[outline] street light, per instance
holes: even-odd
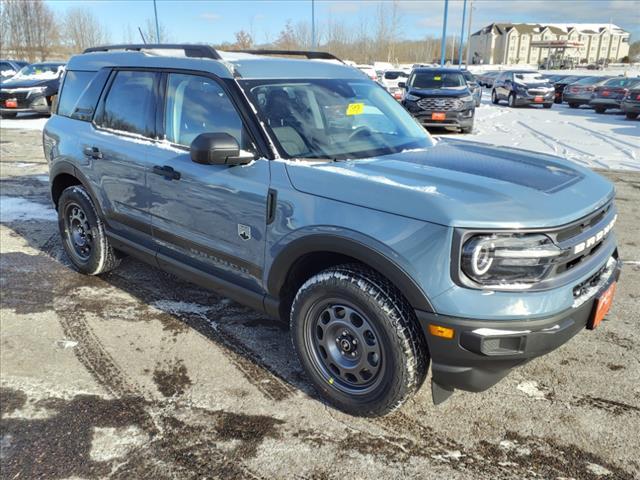
[[[444,66],[445,62],[446,46],[446,32],[447,26],[448,4],[448,0],[445,0],[444,12],[443,23],[443,27],[441,45],[441,57],[440,66]]]

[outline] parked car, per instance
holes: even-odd
[[[58,94],[60,79],[64,70],[64,63],[59,63],[49,62],[45,63],[36,63],[23,67],[16,75],[0,84],[0,116],[4,118],[15,118],[18,113],[50,113],[54,97]]]
[[[623,112],[625,112],[627,119],[636,119],[640,112],[640,84],[636,84],[633,88],[631,88],[623,98],[621,102],[621,108]]]
[[[597,327],[610,307],[621,264],[613,227],[617,217],[612,183],[598,174],[562,158],[474,142],[432,139],[388,93],[350,67],[316,60],[269,59],[248,53],[224,52],[197,45],[122,45],[94,48],[70,59],[56,113],[46,123],[43,134],[44,155],[48,162],[51,197],[57,211],[62,245],[74,268],[91,276],[116,268],[125,252],[289,323],[294,347],[305,371],[321,397],[353,415],[382,415],[395,409],[422,386],[431,365],[433,400],[439,404],[456,389],[480,392],[495,384],[515,367],[559,347],[580,331]],[[409,79],[409,90],[465,90],[470,110],[475,106],[459,70],[415,71]]]
[[[594,89],[589,105],[595,109],[596,113],[603,113],[608,109],[620,109],[622,100],[629,90],[640,82],[639,78],[616,77],[609,80]]]
[[[492,103],[497,104],[502,100],[507,100],[509,107],[515,107],[529,105],[543,105],[544,108],[551,108],[553,104],[555,91],[549,80],[539,73],[534,71],[503,71],[495,80],[493,86],[491,95]]]
[[[482,88],[477,81],[476,77],[469,71],[465,69],[461,70],[461,72],[464,77],[468,87],[472,94],[475,100],[476,106],[478,108],[481,104],[482,92]]]
[[[600,76],[595,76],[593,77],[584,77],[577,81],[566,86],[563,91],[563,101],[567,103],[572,108],[578,108],[582,105],[588,105],[592,94],[596,87],[601,85],[612,77]]]
[[[380,82],[397,100],[402,100],[403,90],[397,85],[401,82],[405,82],[410,73],[402,70],[388,70],[383,73]]]
[[[28,65],[28,62],[2,59],[0,62],[0,82],[8,79],[14,76],[19,70]]]
[[[475,109],[475,100],[460,70],[452,68],[418,68],[413,70],[406,84],[400,83],[400,87],[406,90],[401,104],[425,127],[454,127],[465,133],[470,133],[473,129]]]
[[[370,79],[374,81],[378,81],[378,75],[376,71],[373,66],[369,65],[356,65],[357,70],[358,69],[367,75]]]
[[[500,71],[486,71],[480,73],[476,76],[480,85],[489,88],[491,88],[495,79],[500,73]]]
[[[553,82],[553,86],[555,91],[554,94],[554,103],[558,104],[562,104],[563,94],[564,90],[567,85],[571,84],[580,80],[585,77],[572,75],[570,76],[566,76],[559,79]]]

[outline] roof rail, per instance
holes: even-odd
[[[219,60],[222,58],[215,49],[208,45],[188,44],[117,44],[115,45],[108,45],[93,47],[85,49],[83,53],[101,52],[105,52],[117,50],[131,50],[135,51],[150,50],[183,50],[186,57],[207,58]]]
[[[278,56],[276,55],[302,56],[311,59],[336,60],[344,64],[342,60],[334,55],[327,52],[317,51],[289,50],[265,49],[247,49],[245,50],[233,50],[236,52],[259,55],[271,55]]]

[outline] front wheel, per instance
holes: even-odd
[[[465,134],[469,134],[472,133],[473,129],[473,126],[468,126],[470,127],[461,127],[461,133]]]
[[[105,229],[92,200],[84,187],[77,185],[66,188],[62,193],[58,202],[58,222],[63,245],[67,255],[78,271],[88,275],[96,275],[111,270],[119,264],[119,260],[106,235]]]
[[[549,109],[552,108],[553,104],[551,103],[545,103],[544,105],[543,103],[543,108]]]
[[[638,117],[638,113],[632,112],[627,112],[626,114],[626,118],[632,120],[637,118]]]
[[[516,103],[516,95],[513,93],[511,93],[508,98],[508,103],[509,107],[514,108],[516,108],[517,104]]]
[[[426,342],[411,307],[394,286],[376,272],[355,264],[347,264],[325,270],[308,279],[298,292],[294,300],[291,315],[291,333],[294,347],[308,376],[322,397],[340,409],[352,415],[367,416],[378,416],[386,414],[397,408],[420,387],[426,376],[429,360]]]
[[[601,114],[605,113],[606,109],[601,107],[596,107],[595,110],[596,113]]]
[[[579,104],[575,103],[568,103],[569,107],[575,109],[575,108],[579,108]]]
[[[498,104],[499,102],[498,96],[497,95],[495,89],[493,89],[491,95],[491,100],[493,104]]]

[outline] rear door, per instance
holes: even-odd
[[[103,208],[110,230],[149,248],[153,248],[149,207],[150,194],[147,182],[147,173],[150,169],[152,161],[149,152],[155,138],[156,112],[160,74],[152,71],[119,70],[112,72],[94,119],[94,131],[90,138],[83,138],[81,148],[93,166],[92,171],[93,179],[99,186],[103,199]]]
[[[267,201],[270,177],[269,160],[262,158],[242,166],[196,164],[190,159],[189,145],[201,133],[224,132],[233,136],[243,150],[256,150],[254,143],[228,91],[218,79],[194,74],[168,73],[163,79],[165,96],[163,119],[164,142],[152,150],[149,161],[153,164],[148,178],[152,196],[150,207],[154,238],[159,245],[158,262],[176,262],[193,267],[257,291],[262,290],[262,270],[264,259]]]

